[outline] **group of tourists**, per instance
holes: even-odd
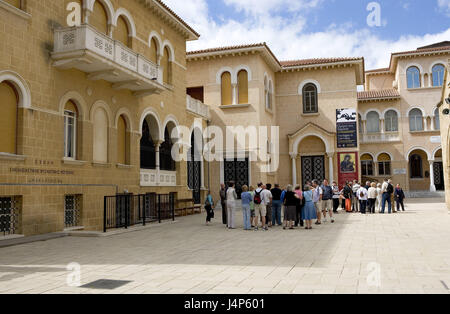
[[[383,183],[368,182],[364,185],[359,184],[356,180],[352,182],[346,182],[344,188],[340,189],[336,181],[331,184],[326,179],[321,182],[315,180],[306,183],[304,187],[289,185],[283,190],[278,183],[274,185],[259,183],[256,188],[243,185],[239,201],[234,181],[229,183],[227,188],[223,183],[220,189],[220,199],[216,207],[209,192],[205,202],[205,208],[207,213],[206,224],[209,225],[214,217],[214,208],[221,207],[223,224],[230,229],[236,229],[235,217],[237,208],[240,202],[242,206],[244,226],[244,230],[262,230],[266,231],[276,226],[291,230],[301,226],[310,231],[316,225],[327,223],[329,218],[331,223],[335,223],[335,216],[340,209],[349,212],[365,214],[385,213],[387,207],[389,215],[395,211],[394,201],[398,211],[405,211],[405,194],[399,184],[394,188],[391,180],[386,179]]]

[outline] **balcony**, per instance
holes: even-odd
[[[207,120],[211,119],[210,118],[210,113],[209,106],[206,105],[200,101],[191,97],[192,96],[187,95],[187,111],[194,114],[199,116]]]
[[[87,78],[91,80],[104,80],[112,83],[112,89],[119,90],[125,89],[134,92],[135,96],[140,97],[160,93],[166,89],[163,83],[163,78],[162,69],[144,57],[125,46],[122,43],[112,39],[106,35],[98,32],[89,25],[82,25],[78,27],[64,28],[55,30],[54,43],[54,51],[52,54],[53,66],[62,70],[73,69],[77,69],[88,74]]]
[[[167,171],[152,169],[141,169],[140,176],[140,187],[172,187],[176,186],[176,181],[177,176],[176,171]]]
[[[373,133],[361,134],[361,144],[386,143],[399,142],[401,141],[400,136],[398,132],[393,132],[395,133]]]

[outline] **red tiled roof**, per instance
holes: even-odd
[[[285,61],[281,61],[280,64],[284,67],[288,67],[303,66],[319,64],[335,63],[342,62],[356,61],[363,60],[363,58],[361,57],[354,57],[352,58],[325,58],[307,59],[297,60]]]
[[[392,54],[393,56],[407,54],[413,54],[427,52],[437,52],[441,51],[450,50],[450,46],[444,46],[444,47],[426,48],[419,49],[410,51],[398,52]]]
[[[362,101],[363,100],[387,99],[393,99],[400,98],[400,95],[398,91],[394,89],[387,89],[385,90],[376,90],[368,91],[358,92],[358,100]]]
[[[161,0],[153,0],[155,1],[159,4],[172,15],[180,22],[186,27],[193,33],[198,37],[200,37],[200,34],[198,33],[186,22],[178,15],[171,9]]]
[[[188,55],[202,54],[205,53],[218,52],[234,50],[241,49],[253,48],[262,47],[267,47],[266,43],[256,43],[258,44],[238,45],[233,46],[217,47],[194,51],[188,51],[187,54]]]

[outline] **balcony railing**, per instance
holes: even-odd
[[[200,116],[203,118],[208,119],[210,118],[210,113],[209,106],[208,106],[200,101],[191,97],[190,95],[187,95],[187,110],[190,112]]]
[[[176,171],[167,171],[152,169],[141,169],[140,176],[140,185],[143,187],[154,187],[158,186],[167,187],[172,187],[176,186],[177,178]]]
[[[399,133],[395,132],[396,133],[373,133],[361,134],[361,143],[365,144],[378,143],[382,143],[397,142],[401,141]]]
[[[106,35],[97,31],[89,25],[82,25],[78,27],[64,28],[55,30],[54,43],[54,52],[52,53],[53,65],[60,69],[70,69],[74,68],[89,74],[87,79],[94,80],[104,80],[112,83],[114,89],[127,89],[135,92],[136,96],[146,96],[164,91],[162,69],[144,57],[125,46],[120,42],[112,39]]]

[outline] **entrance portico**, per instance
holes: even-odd
[[[312,123],[309,123],[297,132],[289,136],[289,145],[291,162],[292,178],[292,183],[295,185],[299,184],[303,185],[306,181],[310,181],[315,179],[320,180],[327,178],[331,182],[336,178],[334,166],[335,148],[335,134],[331,133]]]

